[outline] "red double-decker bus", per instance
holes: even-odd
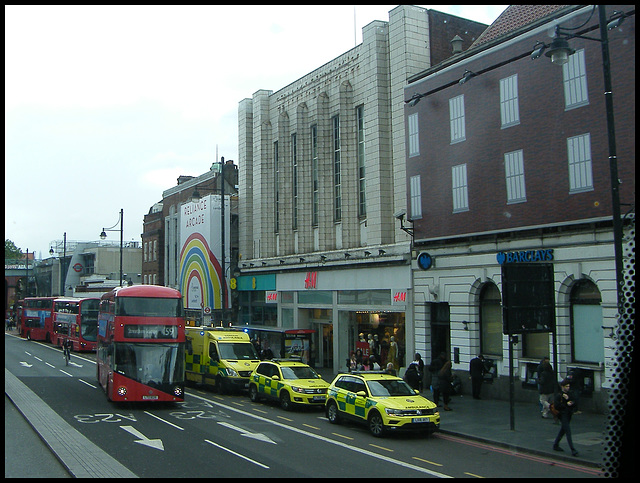
[[[96,349],[98,316],[100,298],[58,298],[54,300],[52,343],[57,346],[61,347],[65,339],[72,341],[72,351],[93,351]]]
[[[56,297],[26,297],[23,302],[20,329],[21,337],[33,340],[42,340],[51,343],[52,329],[53,302]]]
[[[97,353],[97,378],[109,401],[182,401],[184,397],[185,337],[185,324],[182,297],[179,291],[166,287],[151,285],[137,285],[116,288],[101,297],[98,319]]]

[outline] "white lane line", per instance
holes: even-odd
[[[356,447],[349,443],[344,443],[291,426],[250,413],[197,395],[189,391],[188,395],[227,409],[234,412],[242,414],[254,419],[269,423],[274,425],[324,442],[342,447],[349,450],[400,466],[419,472],[442,478],[452,478],[452,476],[448,475],[402,461],[361,448]]]
[[[158,419],[158,420],[176,428],[182,431],[185,430],[181,427],[176,425],[157,416],[147,411],[144,411],[144,413],[154,418]]]
[[[247,461],[264,468],[266,469],[270,469],[269,466],[265,465],[261,463],[251,459],[245,456],[220,445],[209,440],[205,439],[206,442],[221,449],[230,453]]]
[[[79,381],[80,382],[95,389],[97,389],[97,386],[94,385],[81,379],[78,379]]]

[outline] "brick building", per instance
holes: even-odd
[[[468,50],[409,79],[406,91],[408,214],[413,223],[415,248],[428,254],[433,265],[414,270],[416,349],[429,355],[444,350],[454,359],[454,369],[467,371],[470,359],[481,352],[493,360],[499,376],[509,375],[509,339],[503,334],[504,266],[509,264],[524,267],[546,263],[554,274],[547,283],[556,309],[550,330],[525,332],[513,344],[518,398],[537,399],[535,369],[543,356],[550,354],[560,376],[578,373],[585,400],[602,409],[606,404],[606,389],[610,387],[615,356],[616,290],[612,197],[601,43],[574,35],[599,38],[599,24],[596,6],[510,6]],[[622,213],[632,211],[635,203],[635,20],[633,6],[607,6],[608,16],[620,16],[619,12],[632,12],[619,27],[609,32],[618,164]],[[549,45],[556,26],[573,35],[569,42],[574,51],[564,66],[553,65],[545,55],[533,60],[531,53],[545,42]],[[507,378],[501,378],[490,388],[495,396],[508,394]]]

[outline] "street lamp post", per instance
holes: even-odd
[[[61,290],[60,295],[65,297],[66,293],[65,289],[66,283],[66,269],[65,271],[66,265],[66,233],[65,231],[63,242],[63,256],[62,260],[60,264],[60,284]],[[49,252],[52,256],[54,253],[53,247],[51,247]]]
[[[221,169],[220,173],[221,177],[221,185],[220,189],[221,193],[221,252],[222,250],[221,259],[222,283],[222,302],[221,306],[222,310],[222,325],[224,328],[226,321],[226,301],[227,295],[225,269],[225,179],[224,172],[225,162],[224,157],[221,157]]]
[[[123,283],[123,209],[120,209],[120,215],[119,220],[116,224],[111,227],[106,229],[104,227],[100,235],[100,237],[103,241],[106,237],[106,231],[120,231],[120,269],[119,273],[120,277],[120,287]],[[118,230],[113,229],[120,223],[120,229]]]
[[[619,191],[620,180],[618,176],[617,151],[616,144],[610,57],[608,31],[618,27],[626,17],[625,13],[615,11],[611,18],[606,18],[606,5],[598,5],[600,38],[593,38],[582,35],[569,33],[570,29],[557,26],[555,37],[550,46],[550,50],[545,54],[555,65],[562,65],[568,62],[568,56],[575,52],[568,44],[567,40],[575,37],[600,42],[601,44],[607,131],[608,139],[610,177],[612,201],[612,218],[613,228],[617,302],[619,317],[624,311],[624,289],[622,242],[623,235]],[[539,43],[532,54],[532,59],[537,59],[548,45]]]

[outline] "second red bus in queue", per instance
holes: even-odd
[[[52,343],[57,346],[62,347],[63,342],[66,338],[72,342],[72,351],[94,351],[96,348],[98,313],[100,298],[70,298],[58,298],[54,300],[53,315],[53,324]]]
[[[53,302],[56,297],[28,297],[23,300],[21,319],[19,324],[21,337],[31,340],[37,340],[49,342],[50,344],[53,330],[52,320],[53,318]]]
[[[110,401],[182,401],[184,397],[185,326],[182,296],[178,290],[154,285],[135,285],[116,288],[101,297],[98,319],[97,356],[97,379]]]

